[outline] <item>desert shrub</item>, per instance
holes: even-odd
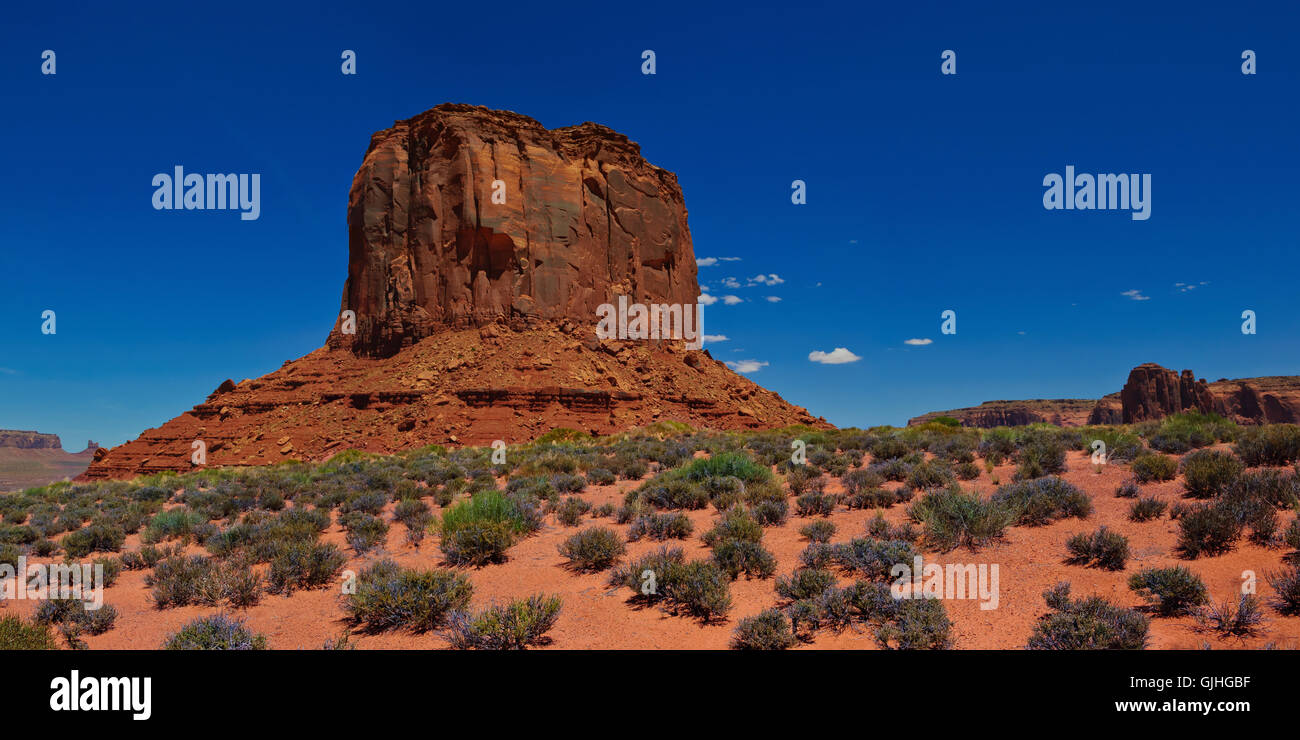
[[[1204,627],[1225,636],[1246,637],[1255,634],[1265,621],[1260,598],[1252,594],[1240,594],[1236,602],[1226,601],[1216,604],[1211,604],[1201,609],[1197,615],[1198,622]]]
[[[829,494],[810,492],[799,496],[796,500],[796,513],[800,516],[829,516],[834,510],[836,503],[836,496]]]
[[[846,493],[850,497],[860,492],[881,487],[885,479],[876,472],[865,469],[856,469],[847,472],[841,478],[841,483]]]
[[[1000,464],[1006,459],[1014,456],[1016,449],[1015,435],[1011,430],[1004,428],[998,428],[984,432],[977,448],[978,454],[988,462],[995,466]]]
[[[588,501],[576,496],[570,496],[554,508],[557,519],[562,526],[573,527],[581,523],[584,516],[591,510],[592,506]]]
[[[199,514],[183,508],[177,508],[158,513],[151,519],[141,535],[141,542],[148,544],[158,543],[170,538],[188,539],[194,527],[206,522],[206,518]]]
[[[535,530],[536,524],[525,501],[493,490],[488,490],[473,495],[469,500],[459,502],[444,511],[439,526],[441,538],[440,546],[448,561],[455,564],[476,565],[504,561],[509,547],[513,545],[517,537]]]
[[[661,509],[686,509],[691,510],[705,508],[709,503],[709,494],[698,482],[687,479],[673,470],[650,479],[636,490],[641,501]]]
[[[1048,477],[1010,483],[999,487],[991,498],[991,502],[1003,506],[1012,513],[1017,524],[1029,526],[1040,526],[1059,519],[1074,517],[1087,518],[1092,512],[1092,502],[1084,492],[1059,477]]]
[[[1277,509],[1297,508],[1300,503],[1300,476],[1275,470],[1262,470],[1253,472],[1245,472],[1233,480],[1222,494],[1223,498],[1232,501],[1257,501]]]
[[[610,577],[610,585],[627,587],[636,593],[638,599],[645,601],[659,601],[667,595],[661,587],[668,577],[670,569],[686,561],[682,548],[672,547],[662,547],[612,571]]]
[[[404,627],[416,632],[423,632],[439,627],[452,611],[464,611],[474,590],[466,577],[454,571],[439,569],[420,571],[401,568],[393,560],[384,559],[364,570],[358,578],[355,592],[346,596],[344,607],[351,620],[370,631],[379,631]]]
[[[919,554],[909,542],[898,540],[880,540],[872,538],[856,538],[847,543],[837,545],[835,561],[840,567],[871,581],[881,581],[889,579],[891,569],[897,564],[907,564],[910,568]]]
[[[93,523],[83,528],[69,533],[62,538],[61,544],[70,559],[80,559],[94,552],[116,552],[120,550],[125,540],[125,533],[119,526]]]
[[[145,581],[146,586],[151,589],[151,599],[158,609],[177,607],[198,603],[216,575],[218,568],[216,561],[210,558],[198,555],[172,557],[158,562],[155,566],[154,571],[146,576]]]
[[[789,506],[787,501],[764,500],[756,503],[752,506],[752,513],[756,520],[763,526],[778,526],[784,524],[788,516]]]
[[[1025,433],[1015,455],[1017,465],[1016,480],[1030,480],[1049,475],[1055,475],[1065,471],[1066,446],[1058,434],[1038,431]]]
[[[926,461],[914,466],[909,472],[905,482],[906,487],[914,490],[925,491],[947,487],[955,483],[956,477],[949,467],[934,461]]]
[[[742,574],[749,578],[765,579],[771,577],[777,569],[777,563],[775,557],[757,542],[741,539],[730,538],[718,541],[713,545],[713,560],[731,581],[739,578]]]
[[[660,541],[670,539],[685,539],[693,533],[693,526],[689,518],[683,512],[659,513],[652,513],[638,515],[632,522],[627,535],[628,541],[637,541],[644,537]]]
[[[907,476],[910,472],[912,466],[908,463],[901,459],[891,459],[883,462],[872,464],[867,470],[886,481],[892,481],[901,482],[906,480]]]
[[[314,542],[287,543],[271,561],[268,576],[268,590],[272,593],[288,595],[299,589],[313,589],[322,587],[330,583],[347,560],[344,554],[336,545]]]
[[[945,551],[964,545],[975,548],[1001,538],[1006,527],[1014,521],[1014,512],[995,502],[984,501],[955,487],[928,493],[908,508],[908,515],[915,521],[925,526],[925,537],[930,546]]]
[[[618,508],[614,503],[607,502],[592,508],[591,515],[594,518],[610,518],[615,516]]]
[[[1300,615],[1300,565],[1292,565],[1277,571],[1266,573],[1266,579],[1275,591],[1275,605],[1280,612],[1287,615]]]
[[[1227,488],[1242,472],[1243,466],[1240,460],[1230,453],[1216,450],[1199,450],[1188,454],[1183,459],[1181,465],[1186,493],[1193,498],[1211,498],[1224,492]]]
[[[1194,507],[1181,513],[1177,520],[1179,524],[1179,533],[1176,548],[1184,558],[1194,559],[1202,555],[1215,555],[1225,553],[1232,549],[1237,539],[1241,536],[1242,526],[1237,517],[1224,506],[1206,506]]]
[[[1136,498],[1140,495],[1141,491],[1135,479],[1128,479],[1117,488],[1115,496],[1121,498]]]
[[[505,606],[493,606],[474,616],[464,612],[455,612],[448,619],[449,642],[454,649],[507,650],[522,650],[532,646],[545,644],[550,640],[546,636],[558,619],[562,606],[562,600],[557,596],[546,596],[539,594],[525,599],[513,601]]]
[[[1134,502],[1130,508],[1128,516],[1129,520],[1136,522],[1143,522],[1159,518],[1164,512],[1167,506],[1165,502],[1153,497],[1143,497]]]
[[[248,629],[242,620],[233,619],[222,614],[211,615],[187,622],[181,629],[167,638],[162,647],[166,650],[267,650],[267,638]]]
[[[160,548],[152,545],[143,545],[139,550],[127,552],[122,555],[121,560],[123,567],[129,570],[140,570],[152,568],[161,560],[171,557],[175,557],[182,554],[182,548],[178,545]]]
[[[385,543],[389,525],[378,517],[371,514],[359,511],[342,515],[339,523],[344,527],[347,543],[359,554],[363,554]]]
[[[860,489],[846,496],[845,501],[846,505],[852,509],[881,508],[889,508],[900,501],[900,494],[904,489],[897,492],[878,487]]]
[[[836,564],[839,553],[839,546],[827,543],[813,542],[799,555],[800,567],[810,569],[826,569]]]
[[[799,496],[810,491],[821,492],[825,487],[826,482],[820,471],[809,465],[790,465],[786,472],[785,478],[791,494]]]
[[[1136,480],[1139,484],[1154,481],[1167,481],[1172,480],[1176,477],[1178,465],[1177,460],[1171,456],[1155,453],[1138,457],[1132,462],[1131,469]]]
[[[828,520],[824,519],[818,519],[800,528],[799,533],[807,539],[813,542],[825,543],[829,541],[836,531],[836,526]]]
[[[954,469],[957,479],[963,481],[968,481],[978,479],[980,475],[980,468],[972,461],[958,463]]]
[[[417,546],[422,542],[427,529],[433,520],[433,514],[427,503],[419,499],[413,498],[407,498],[399,501],[394,510],[394,520],[401,523],[405,527],[407,543]]]
[[[1127,538],[1103,526],[1091,534],[1080,533],[1067,540],[1067,548],[1071,554],[1071,562],[1079,564],[1092,566],[1107,570],[1121,570],[1125,567],[1130,551]]]
[[[762,537],[762,526],[742,507],[734,507],[721,515],[713,528],[702,535],[702,539],[706,545],[712,547],[720,542],[728,540],[742,540],[758,543]]]
[[[1173,454],[1182,454],[1194,449],[1207,446],[1222,441],[1230,441],[1238,434],[1236,425],[1216,415],[1193,412],[1187,412],[1167,416],[1149,438],[1150,446],[1154,449]]]
[[[1234,447],[1234,451],[1248,467],[1289,465],[1300,459],[1300,426],[1292,424],[1269,424],[1243,430]]]
[[[588,484],[601,486],[612,485],[616,482],[616,474],[609,470],[604,468],[594,468],[586,472]]]
[[[588,527],[565,540],[559,547],[560,554],[569,560],[571,567],[582,572],[593,572],[603,570],[614,565],[625,552],[626,548],[621,537],[615,531],[602,527]]]
[[[362,513],[377,515],[382,512],[388,501],[388,494],[378,491],[369,491],[354,494],[343,501],[338,507],[339,514]]]
[[[1146,600],[1155,612],[1163,616],[1177,616],[1190,613],[1195,609],[1208,601],[1207,590],[1201,578],[1184,566],[1176,566],[1167,568],[1147,568],[1130,576],[1128,583],[1130,589]]]
[[[1295,550],[1300,550],[1300,518],[1292,521],[1283,536],[1283,542],[1289,547]]]
[[[664,580],[660,585],[666,597],[676,610],[709,622],[724,615],[731,607],[731,599],[728,585],[730,578],[717,563],[711,560],[700,560],[681,563],[670,563]]]
[[[888,524],[882,513],[878,511],[874,517],[868,521],[866,528],[868,536],[883,540],[900,540],[915,543],[920,537],[920,533],[909,523],[904,523],[896,526]]]
[[[779,596],[792,602],[815,598],[828,588],[836,585],[836,577],[831,571],[820,569],[805,569],[795,570],[792,574],[778,578],[775,587]]]
[[[793,647],[796,643],[789,619],[781,610],[768,609],[754,616],[741,619],[733,633],[732,647],[736,649],[761,650],[781,650]]]
[[[1048,605],[1054,611],[1041,617],[1027,643],[1027,648],[1033,650],[1137,650],[1145,648],[1150,620],[1135,610],[1116,606],[1097,596],[1075,600],[1069,598],[1069,583],[1061,583],[1043,593]]]
[[[586,488],[587,482],[584,477],[570,473],[562,473],[551,476],[551,482],[554,488],[561,493],[576,493],[580,492]]]
[[[729,452],[720,452],[709,457],[695,459],[678,469],[685,478],[696,481],[714,477],[735,477],[746,483],[771,479],[771,471],[766,467],[758,463],[749,455],[742,451],[731,451]]]
[[[1141,439],[1135,434],[1116,427],[1099,426],[1080,429],[1079,440],[1080,449],[1091,452],[1093,441],[1100,440],[1105,444],[1106,458],[1107,462],[1116,462],[1131,461],[1141,456],[1145,451]]]
[[[890,611],[888,621],[878,626],[875,631],[876,639],[882,648],[904,650],[925,650],[948,649],[951,645],[951,624],[941,600],[928,598],[899,599]]]
[[[27,622],[15,615],[0,615],[0,651],[23,650],[58,650],[58,644],[50,630],[49,626],[35,621]]]

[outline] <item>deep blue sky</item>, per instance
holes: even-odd
[[[447,100],[524,112],[551,128],[593,120],[628,134],[651,162],[678,173],[698,257],[740,257],[699,271],[709,293],[745,299],[707,310],[707,332],[730,338],[709,348],[720,360],[768,362],[749,377],[839,425],[903,424],[910,415],[1000,398],[1095,397],[1120,388],[1130,367],[1146,360],[1216,378],[1300,373],[1300,319],[1297,315],[1300,63],[1293,47],[1300,14],[1281,3],[1199,9],[1191,4],[1090,3],[1072,11],[1040,3],[852,3],[814,8],[805,3],[711,9],[706,3],[443,3],[306,5],[220,3],[211,13],[173,2],[138,8],[14,5],[0,28],[0,87],[5,174],[0,180],[0,426],[59,433],[67,448],[123,442],[200,402],[225,378],[257,377],[321,345],[335,318],[347,265],[346,197],[371,133]],[[262,217],[246,223],[230,212],[155,212],[150,179],[176,163],[193,172],[262,172]],[[1141,223],[1118,211],[1044,211],[1042,178],[1071,164],[1081,172],[1152,173],[1153,217]],[[840,346],[862,358],[848,365],[816,365],[807,355]],[[1259,334],[1242,336],[1239,315],[1248,307],[1259,314]],[[724,288],[760,274],[778,274],[780,285]],[[358,76],[340,75],[342,49],[358,52]],[[957,51],[957,76],[939,75],[942,50]],[[958,335],[938,333],[944,309],[958,311]],[[40,75],[42,50],[57,51],[57,76]],[[1240,74],[1243,49],[1258,52],[1258,75]],[[808,205],[789,202],[794,178],[808,182]],[[57,310],[58,334],[40,334],[40,313]],[[640,74],[643,49],[657,52],[657,75]]]

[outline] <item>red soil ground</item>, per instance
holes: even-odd
[[[1109,464],[1097,472],[1085,453],[1071,452],[1064,478],[1090,494],[1096,509],[1088,520],[1069,519],[1038,528],[1010,527],[1005,541],[973,552],[963,547],[947,553],[924,552],[927,561],[998,564],[1000,573],[1000,603],[996,610],[982,611],[977,600],[946,600],[955,649],[1023,649],[1037,619],[1048,611],[1040,594],[1059,580],[1070,580],[1075,598],[1097,594],[1119,605],[1138,606],[1143,602],[1126,587],[1129,575],[1144,567],[1187,565],[1204,580],[1215,603],[1236,598],[1245,570],[1258,575],[1257,593],[1268,602],[1273,593],[1263,574],[1283,565],[1288,549],[1268,549],[1243,541],[1230,553],[1186,562],[1173,556],[1178,527],[1165,515],[1154,521],[1134,524],[1126,518],[1132,499],[1115,498],[1114,491],[1130,475],[1127,464]],[[731,589],[734,605],[725,621],[706,625],[685,617],[669,616],[658,608],[629,605],[630,590],[607,587],[607,573],[577,574],[566,568],[556,546],[578,529],[561,526],[549,515],[541,531],[510,548],[508,562],[467,571],[475,589],[472,605],[475,609],[540,592],[562,596],[563,611],[550,635],[552,649],[726,649],[737,621],[778,603],[774,579],[735,581]],[[259,605],[238,613],[276,649],[314,649],[348,629],[337,588],[280,596],[266,595]],[[93,649],[153,649],[190,619],[218,611],[208,607],[153,609],[144,583],[145,571],[124,572],[104,599],[120,611],[116,626],[106,634],[84,638]],[[1284,617],[1269,605],[1262,634],[1250,639],[1225,639],[1198,629],[1194,618],[1152,618],[1149,647],[1159,649],[1300,647],[1300,617]],[[1067,538],[1104,524],[1128,538],[1132,554],[1125,571],[1113,572],[1065,564]],[[345,567],[357,573],[375,559],[387,556],[408,567],[427,568],[441,565],[436,535],[430,535],[418,550],[406,544],[403,526],[392,525],[385,550],[359,558],[347,549],[341,528],[334,524],[323,537],[354,555]],[[778,576],[792,571],[807,543],[797,531],[814,518],[792,515],[786,525],[766,529],[763,543],[779,560]],[[448,645],[440,633],[389,632],[356,635],[360,649],[437,649]],[[838,634],[821,631],[803,649],[879,649],[869,632],[850,629]],[[829,517],[838,527],[832,543],[860,536],[874,512],[839,509]],[[698,536],[713,526],[713,509],[688,512],[696,532],[689,541],[669,543],[685,548],[689,560],[710,555]],[[621,481],[612,486],[591,486],[580,495],[595,505],[621,502],[624,493],[638,483]],[[987,497],[996,487],[993,479],[1010,481],[1015,468],[1007,464],[964,485]],[[1182,498],[1182,479],[1142,485],[1144,496],[1153,494],[1171,504]],[[628,558],[658,548],[660,543],[644,540],[628,544]],[[5,611],[28,616],[35,610],[35,601],[9,602]],[[890,523],[906,522],[905,506],[897,505],[884,512]],[[600,524],[626,534],[627,526],[589,517],[581,526]],[[138,547],[137,536],[130,537],[126,549]]]

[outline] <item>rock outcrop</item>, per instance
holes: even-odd
[[[625,294],[630,302],[695,304],[699,293],[683,195],[673,174],[648,163],[627,137],[593,122],[549,131],[528,116],[465,105],[444,104],[374,135],[351,189],[348,212],[350,257],[341,309],[356,312],[356,334],[331,333],[330,347],[350,347],[358,354],[386,358],[438,331],[503,323],[517,330],[545,321],[567,320],[594,328],[597,307]]]
[[[1088,415],[1095,402],[1090,399],[1035,399],[1020,401],[999,400],[985,402],[979,406],[928,413],[909,420],[908,426],[929,422],[941,417],[950,417],[958,420],[962,426],[978,428],[992,428],[1000,426],[1019,426],[1037,423],[1048,423],[1060,426],[1080,426],[1087,421]]]
[[[1125,385],[1120,392],[1123,423],[1131,423],[1160,418],[1185,411],[1225,414],[1224,404],[1210,392],[1208,385],[1204,380],[1197,380],[1191,370],[1185,370],[1180,374],[1154,363],[1145,363],[1132,369]]]
[[[626,295],[631,303],[694,305],[699,295],[695,261],[681,191],[673,175],[648,163],[625,136],[591,123],[548,131],[534,120],[513,113],[448,103],[375,134],[351,190],[348,211],[349,259],[341,312],[355,313],[355,334],[337,320],[324,347],[256,380],[223,381],[205,402],[118,448],[97,450],[86,478],[124,477],[166,470],[188,470],[198,465],[264,464],[289,460],[321,460],[347,448],[386,453],[431,444],[455,445],[527,442],[558,426],[602,435],[667,419],[720,430],[798,425],[830,426],[679,341],[604,340],[596,335],[597,307]]]
[[[78,476],[86,470],[92,459],[94,443],[81,453],[69,453],[62,448],[61,441],[58,435],[31,431],[0,430],[0,492],[20,490],[28,487],[41,485]]]

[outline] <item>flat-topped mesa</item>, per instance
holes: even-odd
[[[623,295],[638,303],[695,304],[699,294],[695,261],[682,193],[674,175],[645,161],[636,142],[594,122],[550,130],[527,116],[470,105],[443,104],[375,134],[350,190],[348,213],[349,262],[341,309],[356,312],[356,334],[343,334],[337,322],[327,344],[365,356],[387,357],[439,331],[503,322],[515,329],[566,320],[595,329],[598,307]]]

